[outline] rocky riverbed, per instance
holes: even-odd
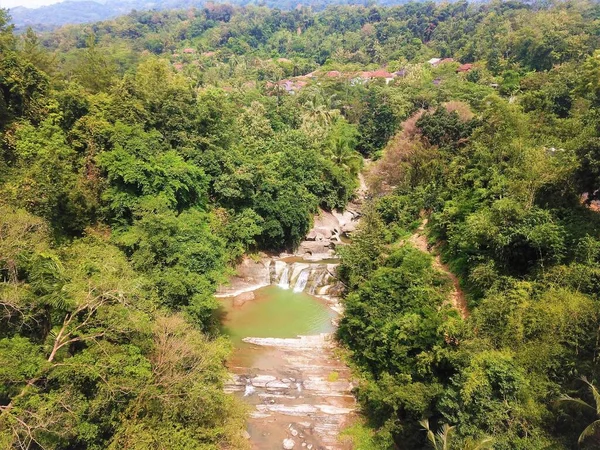
[[[330,449],[348,449],[339,439],[339,433],[352,419],[356,401],[351,393],[353,386],[349,371],[336,354],[336,348],[330,333],[292,338],[248,338],[243,341],[254,346],[253,351],[261,354],[251,368],[244,364],[238,365],[235,356],[230,363],[232,378],[226,389],[242,396],[253,408],[248,425],[249,435],[253,448],[264,450],[285,448]]]

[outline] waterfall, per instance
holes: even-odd
[[[307,268],[299,274],[298,278],[294,287],[294,292],[298,293],[303,291],[306,286],[310,272]]]
[[[278,260],[269,266],[271,274],[270,279],[272,285],[276,285],[283,289],[292,289],[296,293],[305,292],[311,295],[318,295],[326,293],[326,289],[333,278],[332,271],[335,271],[336,264],[313,263],[299,262],[287,262]]]
[[[284,269],[278,284],[278,286],[284,289],[289,289],[289,269],[287,265]]]

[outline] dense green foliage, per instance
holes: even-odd
[[[600,319],[600,215],[593,199],[598,196],[597,158],[592,141],[598,139],[596,93],[591,87],[597,82],[596,53],[580,65],[569,61],[546,72],[531,72],[523,76],[508,99],[493,93],[481,101],[458,90],[408,119],[369,171],[374,197],[351,246],[342,252],[343,264],[340,272],[347,284],[346,311],[338,332],[363,380],[357,392],[370,427],[375,428],[378,445],[409,449],[429,447],[422,420],[426,417],[432,430],[453,434],[445,449],[475,448],[476,442],[492,442],[495,449],[577,448],[580,433],[598,418],[593,407],[573,407],[558,401],[563,393],[595,403],[582,376],[599,382],[598,342]],[[430,245],[459,277],[469,303],[470,317],[462,319],[450,307],[447,287],[439,281],[441,267],[407,238],[425,217]],[[581,440],[581,448],[598,448],[600,436],[594,424]]]
[[[489,437],[497,449],[576,448],[579,435],[597,416],[556,402],[562,393],[591,402],[582,376],[600,382],[597,347],[600,318],[600,219],[595,201],[600,197],[600,56],[597,52],[600,10],[595,3],[582,2],[409,4],[395,7],[334,6],[320,12],[217,5],[183,11],[138,12],[91,26],[71,26],[37,37],[32,31],[16,37],[3,12],[0,16],[0,445],[4,448],[90,449],[111,448],[244,448],[240,406],[222,392],[227,345],[218,334],[213,293],[236,261],[249,250],[292,250],[307,232],[316,210],[344,207],[354,192],[362,154],[376,160],[368,170],[373,196],[351,245],[343,249],[340,275],[346,286],[346,313],[338,331],[362,380],[357,393],[370,429],[355,429],[365,447],[419,449],[428,445],[422,419],[434,430],[452,430],[451,449],[474,448]],[[464,319],[449,303],[454,288],[440,263],[407,237],[426,217],[430,244],[460,279],[472,313]],[[593,433],[582,442],[591,449],[599,446]],[[435,66],[427,62],[432,57],[455,58]],[[361,75],[385,67],[383,76]],[[460,73],[457,62],[475,65]]]

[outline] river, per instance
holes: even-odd
[[[228,363],[232,378],[225,389],[242,398],[252,407],[247,429],[252,448],[258,450],[293,449],[318,449],[345,450],[351,448],[349,443],[340,438],[340,433],[354,418],[356,403],[352,393],[353,385],[350,371],[341,358],[334,339],[335,330],[342,310],[339,299],[342,289],[336,277],[337,263],[335,247],[349,242],[347,237],[355,228],[360,216],[360,206],[366,192],[363,178],[356,200],[342,213],[321,211],[315,218],[313,227],[294,255],[264,256],[258,259],[245,258],[229,285],[221,287],[218,292],[225,313],[223,323],[224,330],[231,336],[235,349]]]

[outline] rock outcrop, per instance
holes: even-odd
[[[295,255],[308,260],[320,260],[335,257],[336,246],[344,245],[344,238],[348,238],[355,229],[361,214],[356,210],[347,210],[343,212],[320,210],[318,214],[314,217],[314,225],[310,232],[306,236],[305,240],[300,243]]]

